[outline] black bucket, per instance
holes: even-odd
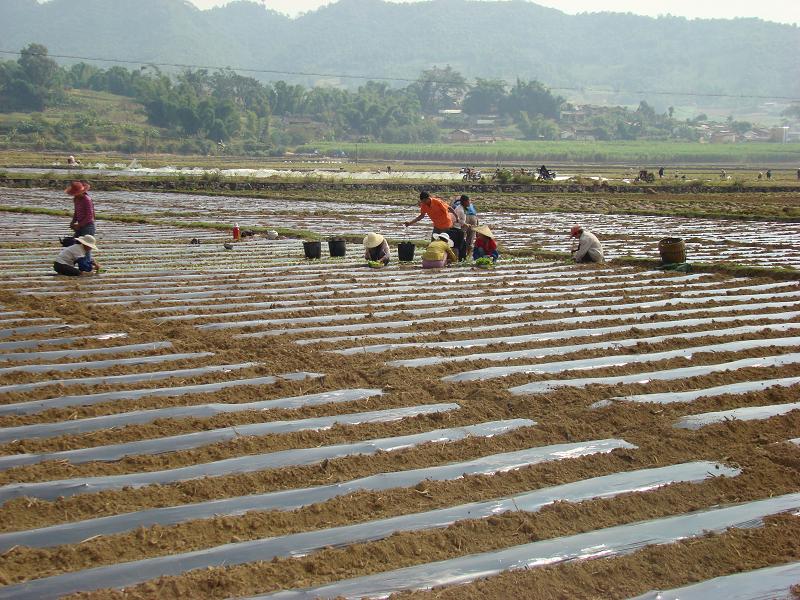
[[[686,251],[684,241],[680,238],[665,238],[660,241],[658,246],[661,259],[663,264],[667,264],[682,263],[686,262]]]
[[[346,241],[342,239],[328,239],[329,252],[331,257],[344,257],[346,254]]]
[[[308,259],[321,259],[321,241],[304,241],[303,244],[305,256]]]
[[[409,262],[413,261],[414,257],[415,249],[415,244],[412,242],[400,242],[398,245],[398,255],[399,261],[404,262]]]

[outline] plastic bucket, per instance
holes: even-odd
[[[331,257],[344,257],[346,254],[346,241],[341,239],[332,239],[328,240],[329,252]]]
[[[658,246],[662,262],[662,263],[667,264],[682,263],[686,262],[686,251],[684,241],[680,238],[665,238],[660,240]]]
[[[305,256],[308,259],[321,259],[321,241],[304,241],[303,244]]]
[[[408,262],[413,261],[414,257],[415,249],[415,244],[412,242],[402,242],[398,244],[398,255],[399,261],[404,262]]]

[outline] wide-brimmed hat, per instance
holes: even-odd
[[[79,181],[73,181],[70,185],[65,191],[66,194],[72,196],[78,196],[88,191],[90,186]]]
[[[431,238],[438,239],[444,241],[448,243],[449,247],[454,247],[454,243],[453,241],[447,233],[434,233]]]
[[[575,225],[571,228],[570,233],[570,237],[579,237],[583,230],[582,226],[578,225]]]
[[[372,232],[367,234],[363,240],[364,247],[368,249],[377,247],[381,245],[385,240],[384,236],[377,233]]]
[[[491,239],[496,239],[489,227],[485,225],[481,225],[473,229],[474,232],[482,235]]]
[[[89,234],[82,236],[74,238],[76,242],[89,247],[95,250],[99,249],[98,248],[95,237]]]

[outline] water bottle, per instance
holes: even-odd
[[[240,229],[238,223],[235,223],[232,232],[234,241],[239,241],[240,239]]]

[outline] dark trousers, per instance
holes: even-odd
[[[62,246],[69,246],[75,244],[74,238],[79,237],[86,235],[90,235],[94,236],[96,233],[96,227],[94,222],[85,225],[79,229],[74,232],[73,236],[63,238],[59,241],[61,241]]]
[[[80,276],[81,272],[78,268],[74,266],[68,265],[58,262],[54,262],[53,267],[55,271],[59,274],[69,276]]]
[[[447,232],[454,244],[453,250],[457,254],[459,261],[465,260],[466,254],[466,248],[464,230],[457,228],[452,228]]]

